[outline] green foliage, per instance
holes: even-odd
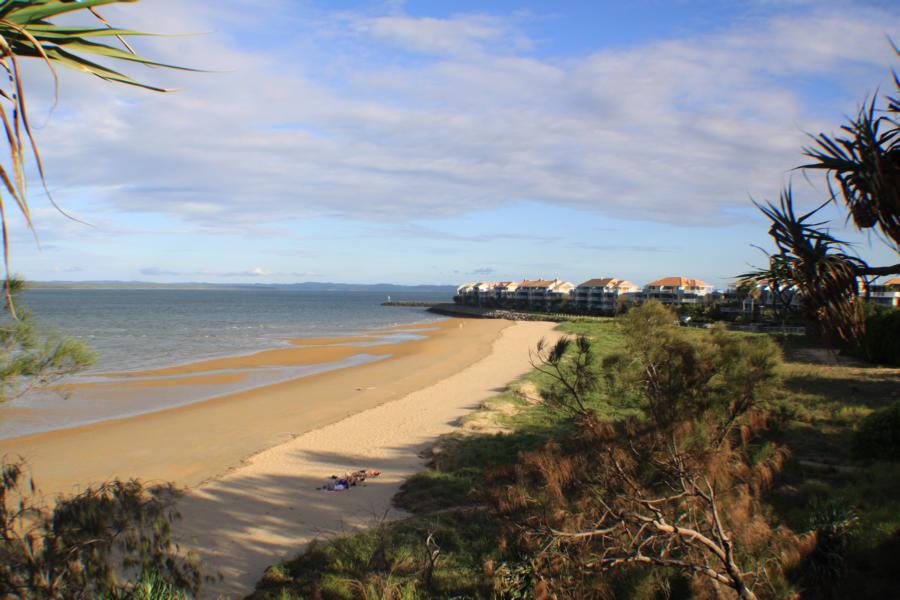
[[[156,62],[137,55],[126,44],[123,50],[107,44],[95,42],[92,38],[101,38],[149,35],[138,31],[110,27],[101,18],[99,26],[61,26],[53,24],[51,20],[64,14],[81,11],[89,11],[99,18],[96,8],[105,5],[120,4],[137,0],[7,0],[0,3],[0,32],[12,56],[37,58],[47,61],[48,65],[57,64],[95,75],[103,79],[158,91],[166,90],[142,83],[128,76],[103,66],[84,56],[88,55],[161,67],[182,68]]]
[[[852,454],[854,432],[868,415],[896,401],[900,394],[900,370],[853,364],[837,364],[834,358],[806,343],[786,350],[790,361],[781,369],[786,386],[781,396],[776,439],[791,450],[791,457],[768,499],[774,512],[783,523],[797,531],[809,531],[821,506],[837,506],[858,516],[844,556],[844,574],[836,580],[823,581],[822,586],[814,586],[806,575],[811,572],[801,569],[797,580],[810,587],[808,594],[811,598],[890,597],[898,584],[894,559],[900,546],[900,462],[877,461],[861,463]]]
[[[895,366],[900,366],[900,309],[875,310],[867,317],[866,326],[866,332],[862,342],[863,356],[873,362]]]
[[[489,500],[501,523],[502,542],[517,559],[509,563],[509,592],[552,595],[575,589],[582,595],[608,595],[616,578],[632,578],[630,567],[650,564],[694,577],[695,590],[712,590],[708,576],[753,599],[749,586],[764,587],[752,566],[771,562],[776,549],[790,543],[787,536],[767,522],[761,500],[784,459],[784,451],[775,444],[755,441],[768,424],[766,416],[758,411],[777,390],[780,351],[768,337],[739,335],[720,330],[691,332],[677,326],[674,314],[657,302],[633,309],[622,319],[623,350],[609,354],[589,377],[581,372],[593,357],[589,341],[559,345],[542,355],[542,368],[551,370],[551,384],[540,391],[549,407],[574,416],[572,429],[559,431],[543,447],[522,454],[514,465],[502,465],[488,476]],[[609,404],[623,403],[640,408],[643,417],[611,424],[600,420],[585,399],[597,394]],[[780,577],[777,562],[770,563],[767,586]],[[660,587],[662,580],[645,585]]]
[[[11,399],[36,386],[46,385],[61,378],[79,372],[94,363],[94,356],[90,349],[80,341],[54,333],[44,333],[37,326],[29,311],[20,306],[17,320],[12,318],[8,313],[0,321],[0,401]]]
[[[397,507],[417,513],[428,513],[443,509],[460,507],[473,502],[477,495],[477,491],[483,476],[482,468],[462,467],[446,471],[431,469],[415,474],[404,483],[394,499],[394,503]]]
[[[622,329],[626,339],[624,350],[607,357],[603,362],[608,402],[638,405],[659,429],[668,429],[687,419],[699,419],[705,416],[714,416],[721,426],[720,434],[725,436],[740,416],[770,399],[778,383],[777,368],[780,363],[780,351],[768,336],[749,336],[730,333],[722,329],[713,329],[709,335],[699,336],[676,326],[674,313],[657,302],[650,302],[631,311],[623,319]]]
[[[551,347],[546,347],[544,340],[541,340],[532,356],[532,366],[551,381],[542,391],[543,402],[553,409],[561,410],[572,416],[586,416],[590,411],[587,404],[590,395],[596,390],[598,378],[591,342],[585,336],[579,336],[574,339],[564,336]]]
[[[852,438],[852,452],[858,458],[875,460],[900,461],[900,399],[889,406],[876,411],[864,418]]]
[[[177,492],[169,485],[146,488],[137,481],[112,481],[67,498],[58,498],[52,508],[47,508],[36,494],[33,481],[24,482],[26,475],[23,464],[3,462],[0,483],[0,595],[24,598],[72,598],[99,597],[118,598],[139,597],[151,582],[159,592],[162,580],[173,590],[196,592],[200,583],[199,572],[191,561],[180,556],[180,550],[171,540],[171,524],[178,516],[173,507]],[[136,587],[121,580],[131,576],[142,582]]]
[[[858,345],[865,330],[863,305],[858,296],[858,278],[860,270],[867,267],[866,263],[854,255],[847,243],[832,236],[826,227],[827,223],[812,220],[827,203],[799,216],[794,208],[792,191],[789,187],[782,192],[778,206],[769,202],[756,205],[771,222],[769,232],[778,250],[770,255],[768,268],[740,276],[743,282],[766,282],[778,289],[788,289],[794,285],[801,296],[806,319],[817,328],[827,342],[841,342],[853,347]]]
[[[798,531],[818,530],[817,507],[837,506],[858,516],[843,552],[844,576],[829,581],[834,597],[889,597],[896,586],[895,568],[891,560],[900,550],[900,463],[878,462],[860,467],[850,459],[850,431],[868,414],[886,404],[898,388],[900,372],[893,370],[792,362],[780,367],[768,353],[766,335],[726,334],[727,343],[712,341],[720,332],[673,327],[672,336],[707,349],[718,347],[725,353],[735,353],[732,343],[741,343],[739,353],[760,354],[756,359],[732,361],[729,379],[735,386],[772,358],[785,383],[771,381],[758,399],[771,409],[773,427],[765,437],[747,447],[744,463],[762,474],[780,457],[778,444],[789,446],[793,456],[766,498],[769,503],[756,515],[767,523],[783,523]],[[507,391],[497,401],[515,403],[520,412],[501,421],[513,431],[501,434],[456,435],[442,439],[428,471],[410,479],[395,501],[418,516],[390,527],[402,529],[413,527],[417,533],[405,538],[396,534],[388,538],[399,556],[416,556],[420,569],[424,563],[423,550],[430,522],[438,516],[456,540],[454,550],[438,538],[444,552],[436,567],[436,581],[470,582],[469,587],[447,585],[429,593],[416,574],[373,570],[366,568],[373,546],[357,547],[356,536],[348,536],[344,550],[337,553],[330,542],[316,547],[330,558],[322,563],[302,558],[268,575],[256,598],[311,598],[314,580],[342,591],[324,598],[363,597],[358,581],[370,587],[401,584],[414,586],[420,597],[444,598],[456,591],[463,597],[532,597],[540,578],[530,555],[497,540],[503,521],[480,511],[490,491],[511,483],[499,470],[505,466],[512,468],[552,440],[573,440],[577,452],[577,428],[567,415]],[[607,597],[637,599],[689,597],[693,581],[665,568],[628,570],[596,578]],[[567,322],[560,327],[569,334],[587,337],[598,363],[611,356],[629,356],[628,327],[619,319],[594,322]],[[606,373],[586,403],[603,421],[616,422],[645,412],[636,395],[626,399],[609,387]],[[775,595],[795,593],[790,586],[805,585],[810,595],[822,590],[807,583],[805,559],[793,580],[773,582]],[[786,354],[794,360],[820,349],[807,338],[782,340]],[[641,322],[655,322],[657,327],[675,321],[664,309],[652,317],[641,317],[630,329],[641,332]],[[545,388],[554,380],[534,371],[523,383]],[[711,381],[715,397],[723,400],[725,376]],[[781,560],[775,543],[767,555],[770,561]],[[765,531],[756,520],[742,533]],[[813,469],[804,465],[807,460],[828,464]],[[591,483],[581,483],[574,488],[591,491]],[[722,412],[713,411],[719,424]],[[769,573],[776,562],[766,562]]]
[[[143,577],[134,584],[126,591],[120,595],[120,600],[190,600],[193,596],[191,593],[170,582],[167,578],[163,577],[156,573],[145,573]],[[109,596],[107,600],[114,600],[116,596]]]
[[[857,527],[859,519],[854,510],[834,501],[814,502],[810,519],[810,529],[816,536],[816,547],[805,559],[806,577],[815,585],[832,582],[845,574],[847,556],[854,531]]]
[[[394,524],[383,524],[368,531],[336,538],[326,543],[314,543],[296,559],[270,569],[251,598],[255,600],[285,598],[321,598],[325,600],[346,600],[363,598],[399,600],[409,598],[490,597],[491,581],[484,571],[484,561],[497,558],[498,550],[494,541],[494,525],[482,511],[444,512],[433,517],[408,519]]]

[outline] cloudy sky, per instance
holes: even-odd
[[[32,114],[56,202],[90,226],[62,218],[34,187],[32,201],[39,243],[17,221],[13,230],[13,269],[30,279],[249,282],[301,281],[435,283],[559,276],[577,283],[594,276],[622,276],[641,284],[665,274],[698,277],[723,287],[737,274],[765,261],[753,244],[767,245],[766,225],[749,200],[773,199],[792,177],[796,193],[808,204],[824,198],[823,182],[796,173],[807,132],[834,131],[867,94],[890,87],[890,67],[900,65],[885,36],[900,38],[900,7],[895,2],[668,0],[511,1],[146,0],[103,11],[113,24],[167,34],[190,34],[136,41],[142,55],[207,71],[199,74],[132,67],[129,75],[178,90],[167,95],[125,88],[77,73],[62,74],[59,105],[52,109],[52,79],[38,63],[27,71]],[[857,242],[857,253],[876,262],[891,258],[879,242],[846,230],[836,211],[836,230]]]

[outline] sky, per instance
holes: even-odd
[[[824,181],[798,171],[810,133],[835,132],[868,95],[891,88],[890,69],[900,64],[886,37],[900,38],[900,6],[895,2],[719,0],[468,1],[145,0],[102,9],[112,24],[167,35],[133,41],[141,55],[204,72],[125,67],[126,72],[143,81],[176,90],[165,94],[120,86],[77,72],[60,72],[59,100],[55,104],[52,77],[37,60],[25,69],[31,117],[54,199],[78,222],[55,211],[32,175],[30,193],[36,236],[11,216],[12,270],[31,280],[268,283],[312,282],[440,284],[558,277],[576,283],[595,277],[623,277],[640,284],[671,274],[696,277],[724,289],[739,274],[765,264],[768,226],[751,201],[776,200],[783,186],[792,184],[798,203],[810,207],[827,199]],[[854,242],[856,253],[878,265],[897,260],[878,239],[848,229],[841,210],[827,207],[836,235]]]

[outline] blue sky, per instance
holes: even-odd
[[[834,131],[868,92],[888,87],[890,68],[898,64],[884,36],[900,36],[900,7],[888,2],[705,2],[638,0],[631,2],[402,2],[258,0],[250,11],[238,0],[147,0],[104,11],[113,23],[156,32],[194,35],[136,40],[143,55],[210,71],[194,74],[140,68],[131,75],[179,90],[165,95],[126,89],[75,73],[63,74],[60,104],[52,111],[52,81],[38,63],[28,69],[32,112],[56,201],[90,226],[67,220],[53,210],[35,187],[31,198],[40,244],[16,222],[13,231],[13,269],[30,279],[249,282],[447,283],[557,276],[575,282],[598,276],[626,277],[640,284],[668,274],[702,278],[720,287],[765,258],[753,245],[767,245],[766,226],[749,199],[773,199],[792,176],[797,196],[807,205],[823,199],[823,183],[795,173],[808,132]],[[893,259],[879,242],[845,229],[837,211],[835,230],[857,243],[857,252],[876,263]]]

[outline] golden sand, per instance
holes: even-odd
[[[294,338],[289,341],[296,346],[327,346],[353,344],[362,344],[382,341],[387,333],[383,335],[373,334],[368,336],[346,337],[331,337],[309,338]]]
[[[529,351],[542,337],[557,338],[553,322],[519,322],[503,328],[487,346],[491,351],[466,367],[405,394],[399,393],[387,402],[312,431],[256,455],[239,468],[190,492],[178,506],[184,518],[177,530],[182,541],[197,552],[208,575],[222,574],[222,580],[207,586],[202,598],[241,598],[250,593],[266,567],[299,553],[310,540],[377,524],[381,519],[399,516],[390,501],[405,479],[423,468],[422,451],[432,446],[439,435],[453,431],[464,416],[513,380],[530,371]],[[362,469],[381,470],[381,475],[345,492],[326,492],[319,489],[333,475]],[[487,322],[466,322],[478,330]]]
[[[116,477],[168,481],[189,487],[227,472],[253,454],[307,432],[430,385],[474,363],[489,354],[493,340],[510,323],[505,321],[466,321],[453,319],[418,328],[424,339],[362,348],[338,346],[299,347],[205,361],[171,368],[126,373],[118,383],[90,383],[83,386],[172,385],[172,380],[154,381],[153,377],[190,376],[179,384],[196,385],[220,382],[236,374],[221,371],[237,371],[270,366],[283,367],[334,362],[362,352],[391,358],[363,365],[331,371],[162,411],[73,428],[0,441],[0,453],[27,457],[40,488],[49,495],[79,491],[82,487]]]

